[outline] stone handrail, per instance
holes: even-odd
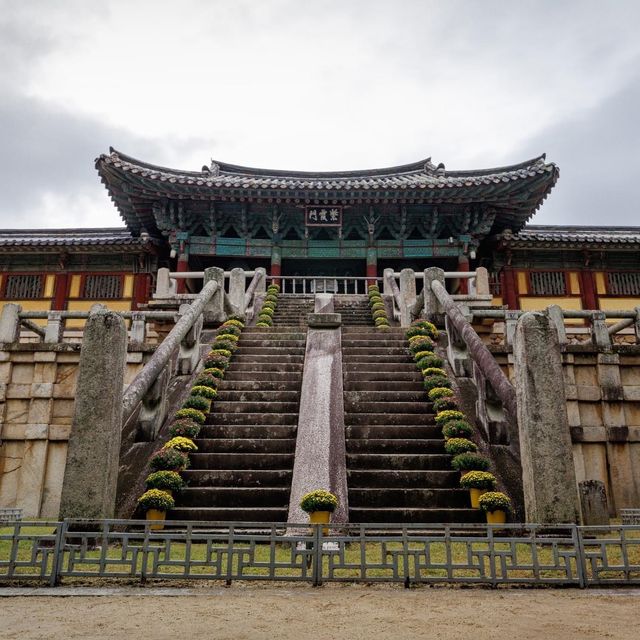
[[[263,292],[265,290],[266,280],[266,271],[262,268],[258,268],[253,273],[252,279],[244,295],[244,309],[246,310],[252,307],[256,296]],[[249,272],[245,272],[247,275]]]
[[[219,286],[217,280],[211,280],[204,285],[202,290],[187,309],[168,335],[156,350],[150,360],[138,374],[126,390],[123,397],[123,424],[127,422],[140,402],[159,376],[169,361],[175,350],[180,346],[181,342],[202,316],[207,305],[218,290]]]
[[[431,284],[431,288],[446,315],[466,345],[471,357],[491,385],[496,394],[507,410],[514,418],[517,414],[516,392],[514,387],[502,370],[492,354],[463,314],[460,308],[447,292],[445,288],[439,280],[434,280]]]

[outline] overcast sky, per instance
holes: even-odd
[[[560,167],[560,181],[533,221],[542,224],[640,225],[636,192],[640,169],[640,0],[577,1],[243,0],[102,0],[0,0],[0,227],[118,226],[122,223],[94,169],[94,159],[111,146],[138,159],[175,168],[198,170],[213,158],[225,162],[271,168],[332,170],[382,167],[431,157],[451,169],[484,168],[523,161],[543,153]]]

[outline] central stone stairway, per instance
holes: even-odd
[[[307,315],[314,312],[315,298],[313,295],[295,295],[279,294],[277,304],[273,318],[273,323],[275,327],[294,326],[301,326],[306,327],[307,323]]]
[[[341,314],[342,326],[374,326],[371,309],[369,305],[368,296],[364,295],[336,295],[334,298],[334,311]]]
[[[422,378],[409,355],[403,329],[395,328],[382,332],[372,328],[346,326],[342,331],[347,465],[349,496],[349,518],[351,522],[380,523],[462,523],[483,521],[481,511],[469,508],[469,492],[458,487],[459,474],[451,469],[449,455],[445,453],[441,429],[435,425],[433,409],[422,386]]]
[[[268,329],[249,327],[244,329],[230,366],[218,390],[218,396],[196,442],[199,451],[191,456],[191,468],[183,474],[189,486],[177,499],[178,506],[170,512],[172,519],[209,521],[284,522],[287,518],[296,439],[300,393],[306,338],[306,328],[274,326]]]

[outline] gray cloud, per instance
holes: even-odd
[[[546,150],[548,159],[560,166],[560,179],[546,202],[532,221],[533,224],[565,224],[607,226],[612,225],[640,225],[640,215],[635,192],[640,166],[640,83],[632,82],[598,106],[548,128],[529,141],[517,153],[525,157],[534,155],[542,150]]]

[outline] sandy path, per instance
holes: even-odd
[[[540,639],[583,640],[593,638],[640,639],[640,592],[617,591],[596,593],[573,590],[473,590],[424,588],[409,590],[391,587],[330,586],[319,589],[304,587],[221,588],[189,590],[188,594],[156,595],[150,590],[130,589],[126,595],[52,597],[48,596],[0,598],[0,637],[4,640],[14,639],[132,638],[138,640],[149,638],[195,640],[199,638],[260,640],[313,638],[320,640],[339,638],[347,640],[378,638],[415,638],[493,640],[504,638],[521,640]]]

